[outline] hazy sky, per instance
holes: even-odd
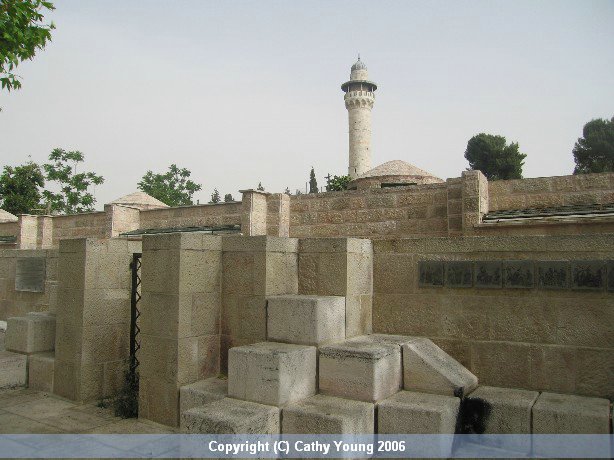
[[[347,116],[340,84],[347,80],[358,51],[378,86],[373,114],[372,167],[393,159],[402,159],[443,178],[456,177],[468,166],[463,156],[468,139],[479,132],[503,135],[527,154],[524,177],[570,174],[573,169],[572,148],[587,120],[614,116],[614,1],[408,1],[233,1],[55,0],[53,43],[18,68],[24,87],[8,95],[0,92],[0,165],[24,163],[28,155],[42,163],[54,147],[83,151],[87,168],[105,176],[105,183],[95,190],[99,205],[133,191],[147,169],[162,173],[172,162],[191,170],[193,179],[204,186],[195,197],[206,203],[214,187],[239,199],[238,189],[255,188],[260,180],[268,192],[303,189],[313,164],[321,186],[327,173],[346,175],[348,159]]]

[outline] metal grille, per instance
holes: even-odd
[[[131,374],[135,375],[139,362],[137,357],[137,353],[141,346],[140,336],[139,338],[140,330],[138,324],[138,320],[140,316],[140,311],[138,307],[138,304],[141,299],[141,275],[140,271],[142,253],[134,253],[130,265],[132,278],[131,285],[131,316],[130,339],[130,370]]]

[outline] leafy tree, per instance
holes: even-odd
[[[95,198],[88,190],[91,185],[99,185],[104,182],[104,178],[92,172],[77,173],[77,165],[85,160],[81,151],[67,151],[56,147],[49,156],[50,163],[44,164],[43,168],[46,174],[46,180],[58,182],[61,191],[57,194],[46,189],[43,193],[48,209],[52,212],[70,214],[90,211],[94,210]]]
[[[260,181],[257,188],[258,191],[263,191],[265,190]]]
[[[213,204],[220,203],[221,201],[221,197],[216,187],[214,190],[214,191],[211,196],[211,201],[208,203]]]
[[[0,207],[5,210],[15,215],[22,214],[31,214],[37,212],[41,206],[40,202],[41,198],[41,189],[45,182],[41,167],[35,163],[30,161],[22,165],[13,167],[6,165],[0,178]]]
[[[225,194],[224,198],[224,202],[233,202],[235,201],[232,195],[232,194],[228,193],[230,194]]]
[[[285,191],[283,192],[287,195],[291,196],[291,192],[289,188],[290,187],[286,187]]]
[[[349,182],[351,181],[351,177],[349,175],[343,176],[335,176],[337,175],[331,177],[330,174],[326,177],[327,181],[326,191],[340,191],[347,190]]]
[[[193,205],[192,197],[194,193],[201,190],[201,184],[198,184],[189,179],[191,172],[185,168],[178,168],[176,164],[171,164],[168,171],[163,174],[155,174],[149,170],[138,184],[139,189],[170,206]]]
[[[318,189],[317,182],[313,166],[310,172],[309,189],[309,193],[318,193]]]
[[[55,28],[53,23],[47,24],[43,23],[44,18],[43,9],[52,10],[56,8],[50,1],[36,0],[3,0],[0,4],[0,80],[2,89],[10,91],[22,87],[18,76],[13,73],[21,61],[32,59],[37,50],[44,48],[47,42],[51,40],[51,30]]]
[[[303,194],[301,190],[300,189],[296,189],[295,196],[299,196]]]
[[[465,157],[468,161],[471,170],[480,170],[489,180],[512,179],[517,179],[522,178],[522,169],[526,155],[519,152],[518,143],[506,144],[506,140],[503,136],[481,133],[474,136],[469,140],[465,153]]]
[[[583,130],[583,137],[579,138],[573,149],[573,154],[576,166],[574,170],[574,174],[605,172],[614,172],[614,116],[611,120],[597,119],[592,120],[585,124]]]

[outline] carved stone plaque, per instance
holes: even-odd
[[[45,277],[46,271],[46,259],[38,257],[29,257],[27,258],[18,258],[16,262],[15,291],[39,292],[44,292]]]
[[[538,263],[538,271],[539,287],[545,289],[568,289],[570,286],[569,263],[561,261],[542,261]]]
[[[439,261],[419,261],[419,286],[424,287],[439,287],[443,286],[443,262]]]
[[[602,290],[605,284],[604,282],[605,274],[605,261],[579,261],[572,264],[572,288],[575,290]]]
[[[446,276],[445,283],[447,287],[463,288],[472,287],[472,263],[465,261],[454,261],[452,262],[446,262]]]
[[[474,269],[474,286],[478,288],[501,288],[502,284],[501,269],[501,263],[494,261],[476,261]]]
[[[534,266],[533,261],[527,260],[518,260],[516,261],[504,261],[503,266],[503,284],[505,288],[534,288]]]

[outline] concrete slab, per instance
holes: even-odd
[[[281,295],[283,296],[267,296],[267,340],[278,342],[318,346],[341,341],[345,339],[345,322],[346,318],[345,303],[345,297],[339,296]]]
[[[322,394],[369,402],[375,402],[384,399],[400,390],[402,381],[400,348],[395,345],[356,340],[349,340],[341,343],[320,348],[319,365],[319,387]]]
[[[316,391],[316,347],[271,342],[263,342],[229,349],[228,384],[228,393],[229,397],[275,406],[280,406],[312,396]]]
[[[405,390],[461,397],[469,393],[477,387],[478,381],[476,376],[427,338],[418,338],[409,343],[403,344],[403,384]]]
[[[54,370],[55,356],[54,352],[43,352],[30,355],[28,359],[28,387],[34,390],[43,391],[53,393]]]
[[[32,401],[21,404],[8,407],[3,410],[38,421],[42,421],[50,417],[60,414],[62,411],[76,407],[76,404],[44,394],[43,398],[36,399]]]
[[[302,401],[286,406],[282,411],[282,434],[374,434],[374,404],[322,395],[317,395]]]
[[[26,385],[27,381],[27,356],[22,354],[14,353],[7,351],[0,351],[0,389],[12,388]]]
[[[180,414],[192,408],[204,405],[217,400],[223,399],[227,396],[228,388],[228,380],[215,377],[199,381],[189,385],[186,385],[180,388]]]
[[[187,433],[226,434],[280,434],[280,411],[278,407],[265,405],[247,401],[225,398],[200,407],[193,408],[182,414],[182,425]]]

